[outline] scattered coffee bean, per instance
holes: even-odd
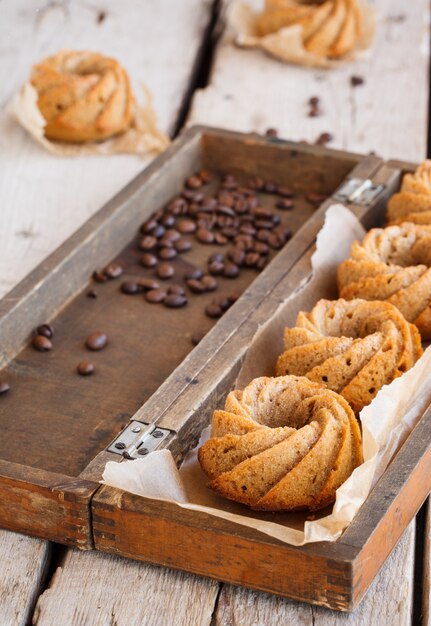
[[[185,291],[183,287],[182,286],[177,284],[173,284],[168,287],[168,294],[170,295],[174,294],[179,295],[185,295]]]
[[[175,274],[175,270],[174,268],[171,264],[163,262],[164,263],[160,263],[156,269],[157,276],[161,279],[164,280],[168,279],[174,276]]]
[[[164,305],[169,308],[178,308],[182,307],[186,305],[188,301],[186,297],[182,295],[178,294],[171,294],[167,295],[163,302]]]
[[[158,239],[159,239],[165,234],[166,230],[164,226],[160,225],[158,225],[153,231],[151,234]],[[174,221],[174,218],[171,219]]]
[[[78,364],[77,369],[78,374],[82,376],[88,376],[94,373],[95,368],[93,364],[87,360],[83,360]]]
[[[293,192],[289,187],[283,186],[279,186],[277,190],[278,195],[285,198],[289,198],[293,197],[294,193]]]
[[[157,245],[157,238],[151,235],[149,235],[145,237],[139,242],[139,248],[142,250],[153,250]]]
[[[310,107],[309,114],[308,112],[309,117],[316,117],[321,115],[322,111],[320,107],[320,101],[319,97],[315,96],[314,96],[309,99],[308,103]]]
[[[160,221],[162,225],[166,228],[172,228],[175,224],[175,218],[173,215],[167,214],[163,216]]]
[[[226,263],[223,273],[223,277],[233,279],[238,277],[240,272],[238,266],[233,263],[228,263],[227,265]]]
[[[201,180],[204,184],[207,184],[211,182],[213,178],[211,174],[211,173],[204,169],[203,169],[199,171],[198,175]]]
[[[285,242],[283,237],[280,234],[272,233],[268,239],[268,243],[270,247],[276,250],[277,250],[281,249],[284,245]]]
[[[334,138],[332,134],[328,132],[325,132],[321,134],[318,137],[315,142],[317,145],[326,145],[326,144],[331,142]]]
[[[227,296],[232,305],[233,304],[240,298],[241,294],[241,292],[239,291],[235,291],[233,292],[232,292]]]
[[[214,291],[217,289],[218,285],[217,280],[212,276],[208,275],[204,275],[201,279],[201,281],[207,291]]]
[[[132,282],[124,282],[121,286],[121,290],[123,294],[130,295],[135,295],[143,292],[143,288],[140,284]]]
[[[276,204],[277,208],[278,208],[282,210],[289,210],[293,209],[293,202],[291,199],[285,198],[281,198]]]
[[[214,237],[215,243],[217,243],[219,245],[225,245],[228,241],[227,237],[221,233],[220,232],[216,232]]]
[[[52,338],[54,334],[54,330],[52,326],[49,324],[45,323],[37,327],[36,331],[38,335],[41,335],[50,339]]]
[[[107,278],[103,271],[101,271],[95,270],[92,275],[92,278],[97,282],[106,282],[107,280]]]
[[[193,190],[201,187],[203,183],[202,179],[198,176],[190,176],[186,181],[185,183],[186,187]]]
[[[313,192],[308,192],[306,195],[306,200],[312,204],[316,207],[320,206],[320,205],[326,198],[326,196],[324,195]]]
[[[320,104],[320,100],[318,96],[313,96],[309,98],[308,104],[311,106],[317,106]]]
[[[152,289],[154,290],[147,291],[145,295],[145,299],[150,303],[160,303],[164,301],[167,296],[167,292],[162,289]]]
[[[258,253],[254,252],[250,252],[246,255],[245,260],[245,265],[248,267],[255,267],[260,257]]]
[[[91,289],[87,292],[86,296],[89,298],[96,299],[98,296],[97,292],[93,289]]]
[[[196,225],[194,221],[186,219],[184,219],[177,224],[177,229],[180,233],[184,234],[188,234],[193,233],[196,231]]]
[[[273,194],[277,192],[277,188],[275,184],[268,182],[266,182],[263,187],[262,191],[269,194]]]
[[[202,228],[200,228],[200,229],[196,231],[196,239],[201,243],[206,244],[210,244],[214,242],[214,235],[210,230]]]
[[[267,242],[269,238],[271,235],[270,231],[264,229],[260,229],[262,230],[259,230],[256,236],[257,240],[261,242]]]
[[[42,335],[37,335],[33,338],[32,343],[33,347],[37,350],[41,352],[50,351],[52,348],[52,343],[49,338],[46,337]]]
[[[211,303],[205,308],[205,312],[208,317],[216,319],[221,317],[223,315],[223,311],[221,307],[219,305],[212,303]]]
[[[237,266],[241,266],[243,264],[245,257],[245,252],[239,247],[234,247],[236,248],[231,248],[227,253],[227,255],[230,261]]]
[[[10,386],[7,382],[3,381],[0,381],[0,396],[3,395],[4,395],[10,390]]]
[[[140,286],[145,290],[152,290],[157,289],[159,288],[159,284],[156,280],[149,278],[144,278],[140,280]]]
[[[221,261],[212,261],[208,266],[208,270],[211,275],[215,276],[220,275],[223,273],[225,266],[223,262]]]
[[[167,229],[164,235],[164,240],[171,241],[173,245],[173,243],[180,239],[181,235],[176,229],[170,228],[171,229]]]
[[[210,264],[214,262],[216,262],[223,263],[224,259],[224,255],[221,253],[216,252],[216,253],[211,254],[209,258],[208,259],[208,263]]]
[[[113,279],[117,278],[123,274],[123,269],[121,265],[115,263],[111,263],[103,270],[105,275],[109,279]]]
[[[261,255],[265,256],[269,254],[270,249],[268,245],[267,244],[263,242],[257,241],[254,245],[254,251]]]
[[[141,257],[140,261],[141,265],[142,265],[147,268],[151,268],[156,266],[158,264],[158,260],[156,256],[150,253],[146,253]]]
[[[198,294],[203,293],[207,291],[205,284],[200,281],[201,280],[191,278],[186,281],[189,288],[193,293]]]
[[[265,132],[265,136],[270,137],[276,137],[278,136],[278,132],[277,129],[273,128],[268,128]]]
[[[194,346],[198,345],[203,338],[205,337],[206,333],[206,332],[201,331],[203,332],[196,332],[192,334],[191,339],[192,343]]]
[[[177,252],[175,248],[166,247],[162,247],[158,252],[158,257],[163,260],[170,260],[176,257],[177,256]]]
[[[230,298],[225,297],[221,297],[213,301],[213,303],[219,306],[223,311],[226,311],[230,308],[232,304],[229,299]]]
[[[354,75],[350,77],[350,85],[354,87],[362,85],[365,83],[365,79],[362,76]]]
[[[193,279],[199,280],[203,276],[203,272],[201,269],[197,268],[191,268],[185,273],[184,277],[186,280]]]
[[[174,242],[174,247],[177,252],[182,253],[189,251],[192,247],[192,243],[188,240],[183,238],[181,238]]]
[[[143,223],[140,228],[140,232],[143,234],[148,234],[152,232],[157,226],[158,224],[156,220],[151,218],[150,219]]]
[[[98,351],[102,349],[107,345],[108,341],[108,337],[106,333],[99,331],[97,331],[92,333],[87,337],[86,342],[86,347],[90,350],[94,351]]]

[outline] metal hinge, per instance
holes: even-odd
[[[154,424],[148,424],[132,420],[108,447],[107,451],[119,454],[128,459],[135,459],[140,458],[157,449],[164,440],[171,434],[176,434],[172,431],[167,429],[161,428]]]
[[[369,179],[352,178],[348,180],[337,190],[333,196],[334,199],[341,202],[352,203],[363,206],[368,206],[372,204],[384,189],[386,185],[380,184],[375,184]]]

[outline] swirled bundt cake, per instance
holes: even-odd
[[[233,391],[227,397],[224,409],[213,413],[211,437],[199,450],[199,460],[202,468],[210,479],[209,487],[224,497],[250,506],[254,509],[276,511],[307,509],[316,510],[334,502],[336,490],[362,461],[361,434],[353,412],[343,398],[323,385],[311,382],[305,377],[283,376],[276,378],[262,377],[254,380],[242,391]]]
[[[385,300],[396,306],[407,320],[417,326],[423,339],[431,339],[431,226],[420,226],[409,222],[384,228],[373,229],[366,234],[362,243],[354,242],[351,251],[351,257],[338,267],[338,284],[341,298],[349,299],[360,298],[368,300]]]
[[[392,196],[388,201],[387,210],[387,220],[389,224],[398,224],[404,222],[411,222],[424,225],[431,225],[431,160],[425,160],[417,169],[413,174],[409,173],[404,175],[400,191]]]
[[[357,299],[349,301],[341,299],[334,301],[320,300],[311,312],[298,314],[295,328],[285,328],[284,338],[285,350],[276,362],[276,374],[280,376],[290,374],[305,376],[313,381],[321,383],[340,394],[349,402],[355,412],[359,411],[373,399],[381,387],[411,368],[422,353],[420,336],[416,327],[406,321],[397,308],[388,302]]]
[[[274,33],[285,27],[299,26],[304,47],[310,52],[321,57],[338,58],[350,52],[355,48],[363,33],[363,8],[359,0],[326,0],[319,2],[305,4],[296,0],[266,0],[265,11],[256,17],[255,26],[257,36],[265,36]]]
[[[132,123],[134,112],[134,100],[131,90],[128,75],[116,60],[91,52],[64,51],[45,59],[34,67],[30,80],[38,95],[38,107],[46,122],[44,129],[45,136],[51,139],[72,142],[80,142],[92,140],[102,140],[127,130]]]

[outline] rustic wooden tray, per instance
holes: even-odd
[[[374,155],[364,157],[323,148],[198,127],[190,130],[0,302],[0,366],[14,384],[7,402],[0,403],[3,444],[0,459],[0,526],[86,549],[96,549],[177,568],[343,610],[354,608],[430,489],[429,450],[431,414],[424,417],[371,494],[348,530],[336,544],[313,544],[298,549],[251,530],[207,515],[184,510],[175,505],[141,498],[98,483],[106,461],[123,459],[107,449],[130,419],[155,425],[169,434],[160,445],[169,447],[178,460],[195,444],[214,407],[220,404],[236,377],[251,337],[262,320],[270,318],[279,303],[310,271],[310,256],[327,207],[333,202],[346,179],[371,180],[378,187],[376,198],[360,196],[349,206],[367,227],[379,221],[386,199],[399,185],[400,169],[386,165]],[[202,323],[202,302],[177,312],[157,307],[136,308],[137,300],[121,306],[115,281],[103,285],[103,298],[90,304],[84,296],[92,271],[118,256],[126,266],[126,277],[134,274],[130,244],[140,224],[178,192],[185,177],[201,168],[232,172],[239,177],[259,175],[279,183],[331,196],[316,211],[300,204],[288,221],[296,234],[194,350],[184,329]],[[114,338],[104,375],[85,380],[71,374],[83,356],[82,343],[88,331],[103,328]],[[53,318],[57,332],[54,352],[42,355],[26,347],[34,327]],[[245,276],[242,288],[250,282],[252,276]],[[148,326],[155,343],[149,343]]]

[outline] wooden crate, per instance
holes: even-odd
[[[173,504],[144,499],[111,487],[101,487],[99,482],[106,460],[122,461],[122,457],[106,449],[131,418],[170,431],[162,445],[169,447],[178,461],[195,444],[214,407],[219,406],[235,379],[256,326],[273,315],[280,301],[308,276],[315,237],[323,223],[325,212],[346,179],[367,179],[382,187],[375,199],[366,204],[350,203],[349,207],[368,228],[379,221],[388,196],[398,187],[401,170],[372,155],[365,157],[318,147],[198,127],[189,131],[93,217],[83,227],[0,302],[0,365],[13,383],[8,402],[0,402],[3,443],[0,459],[0,526],[86,549],[96,549],[177,568],[341,610],[354,608],[430,490],[428,442],[431,414],[425,415],[339,541],[295,548],[246,528],[205,514],[188,511]],[[330,195],[317,211],[301,204],[288,216],[295,235],[258,277],[243,276],[241,288],[252,282],[235,305],[194,349],[182,330],[201,324],[203,300],[176,313],[160,307],[137,308],[134,298],[124,307],[119,300],[117,282],[103,284],[103,298],[91,303],[85,296],[92,271],[117,257],[126,268],[125,280],[136,275],[136,260],[131,243],[140,224],[180,190],[184,178],[200,168],[231,172],[240,178],[258,175],[284,185]],[[100,354],[101,374],[84,380],[73,374],[77,362],[86,356],[82,346],[86,334],[97,329],[106,330],[113,339],[107,364],[107,352]],[[41,354],[27,347],[34,327],[53,318],[56,331],[53,353]],[[199,264],[207,253],[197,247],[192,261]]]

